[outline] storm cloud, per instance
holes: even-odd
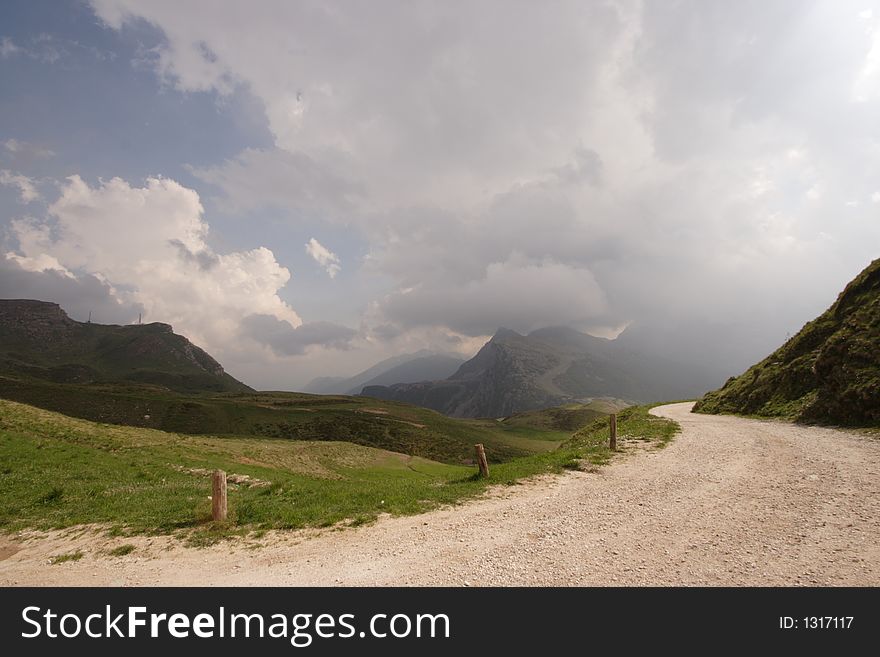
[[[104,28],[127,40],[147,25],[160,36],[134,67],[152,72],[158,95],[210,95],[220,109],[232,104],[263,129],[261,140],[218,158],[180,163],[188,179],[152,178],[83,184],[89,197],[175,198],[185,210],[175,225],[165,222],[155,259],[172,258],[182,271],[126,298],[173,317],[212,348],[241,363],[262,357],[253,385],[297,385],[318,374],[343,374],[398,351],[459,345],[464,356],[501,325],[521,331],[560,323],[607,336],[626,329],[643,344],[677,358],[716,361],[719,376],[735,374],[827,307],[847,281],[880,252],[880,2],[783,1],[604,2],[348,3],[92,0],[91,7]],[[11,252],[34,260],[42,254],[123,287],[133,282],[118,262],[115,277],[104,265],[107,255],[53,241],[47,250],[37,211],[10,215]],[[208,301],[190,310],[182,285],[191,272]],[[4,159],[8,180],[31,180],[37,174]],[[234,304],[220,304],[225,278],[233,281]],[[41,192],[48,194],[47,172],[40,169]],[[63,198],[76,184],[59,182]],[[313,238],[322,249],[303,251]]]
[[[277,353],[289,356],[303,354],[308,347],[317,345],[339,349],[346,349],[357,332],[352,329],[327,322],[319,322],[303,324],[295,328],[286,322],[269,315],[254,314],[245,317],[242,323],[246,335],[270,347]]]

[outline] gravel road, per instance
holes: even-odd
[[[680,421],[683,431],[667,448],[658,451],[630,450],[596,473],[574,472],[496,490],[478,501],[413,517],[383,518],[372,526],[336,531],[274,533],[264,538],[260,550],[237,544],[190,550],[167,538],[106,539],[93,532],[44,534],[24,541],[0,541],[0,584],[5,585],[537,585],[880,585],[880,440],[854,433],[775,422],[690,414],[691,403],[660,406],[651,412]],[[49,556],[78,549],[86,553],[82,560],[49,566]],[[111,558],[101,552],[120,543],[135,543],[138,549],[127,557]]]

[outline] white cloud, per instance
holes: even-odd
[[[55,272],[69,278],[75,278],[75,276],[69,271],[54,257],[44,253],[37,253],[35,256],[29,257],[22,256],[13,252],[9,252],[4,255],[7,261],[15,262],[22,270],[30,272]]]
[[[232,350],[243,318],[253,313],[269,315],[298,327],[301,319],[277,294],[291,277],[287,269],[279,265],[270,249],[265,248],[216,254],[207,243],[208,228],[197,193],[168,178],[149,178],[143,187],[136,187],[117,177],[92,187],[78,176],[72,176],[63,184],[60,197],[49,206],[49,220],[23,219],[12,223],[12,233],[18,239],[19,254],[12,255],[23,269],[60,269],[78,276],[88,274],[108,283],[119,302],[141,305],[148,321],[165,321],[207,349]]]
[[[33,144],[12,138],[3,142],[4,149],[14,156],[29,156],[35,158],[49,158],[55,155],[53,151],[44,147]]]
[[[8,37],[3,37],[0,41],[0,58],[6,58],[11,57],[19,53],[22,50]]]
[[[864,101],[877,95],[880,90],[880,28],[872,24],[866,31],[871,40],[871,46],[864,58],[863,63],[855,79],[853,90],[854,98],[859,101]],[[871,21],[872,15],[864,16],[860,15],[866,22]]]
[[[8,258],[0,258],[0,298],[20,298],[37,299],[57,303],[74,319],[85,321],[92,312],[94,321],[102,323],[131,323],[143,309],[139,306],[127,304],[114,297],[112,287],[95,276],[84,274],[77,277],[63,269],[49,256],[38,256],[35,260],[27,261],[14,254],[7,254]]]
[[[331,278],[335,278],[341,269],[339,257],[320,243],[315,238],[311,238],[305,246],[306,251],[318,264],[322,266]]]
[[[27,204],[39,199],[40,195],[36,187],[36,182],[32,179],[26,176],[19,174],[14,174],[10,171],[6,170],[0,170],[0,184],[8,186],[14,186],[18,188],[21,202]]]
[[[502,3],[475,3],[466,10],[444,3],[380,9],[355,3],[338,6],[270,0],[243,7],[235,2],[180,3],[172,1],[95,0],[91,3],[100,18],[115,29],[141,18],[161,28],[168,42],[158,49],[157,70],[162,78],[180,90],[229,92],[235,85],[243,85],[262,102],[276,148],[305,155],[331,172],[346,159],[375,202],[404,204],[432,199],[451,202],[450,187],[459,202],[480,200],[485,190],[505,190],[511,178],[531,176],[567,160],[581,130],[599,64],[617,40],[621,19],[617,8],[596,3],[564,3],[551,12],[537,4],[521,4],[512,12]],[[499,12],[506,14],[505,31],[496,30]],[[547,66],[547,57],[564,61],[566,65]]]
[[[852,6],[835,3],[647,3],[625,0],[603,3],[559,2],[551,12],[538,3],[411,3],[391,9],[381,4],[264,2],[92,0],[97,13],[111,28],[142,19],[162,29],[165,39],[158,48],[157,71],[165,82],[185,91],[245,89],[263,106],[273,146],[247,150],[221,163],[192,170],[199,179],[216,187],[229,210],[243,213],[267,205],[284,210],[291,221],[345,221],[370,252],[363,273],[390,283],[366,299],[355,285],[340,290],[340,306],[369,306],[375,336],[401,331],[479,336],[493,324],[580,323],[711,322],[714,347],[740,343],[732,327],[747,316],[763,338],[753,355],[776,344],[778,337],[821,311],[851,276],[875,255],[880,231],[867,202],[840,212],[849,199],[867,199],[877,188],[880,101],[875,21],[858,21]],[[667,334],[687,348],[684,332],[672,327]]]
[[[46,64],[53,65],[59,62],[67,61],[74,57],[83,55],[101,61],[112,60],[116,55],[112,52],[77,40],[64,38],[48,32],[40,32],[29,36],[24,40],[17,43],[7,36],[0,39],[0,59],[7,59],[15,57],[23,57]]]
[[[880,203],[880,191],[877,191],[871,194],[871,201],[874,203]]]

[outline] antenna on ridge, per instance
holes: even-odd
[[[92,312],[90,309],[87,323],[91,324],[91,318]]]
[[[142,318],[142,313],[139,313],[138,323],[139,325],[143,322],[141,320]]]

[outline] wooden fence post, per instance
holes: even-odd
[[[214,521],[225,521],[227,517],[227,488],[226,473],[221,470],[214,470],[212,478],[212,516]]]
[[[616,451],[617,447],[617,414],[611,414],[609,419],[610,423],[610,432],[609,447],[612,451]]]
[[[476,444],[475,446],[479,468],[481,478],[482,477],[489,477],[489,471],[484,446],[483,444]]]

